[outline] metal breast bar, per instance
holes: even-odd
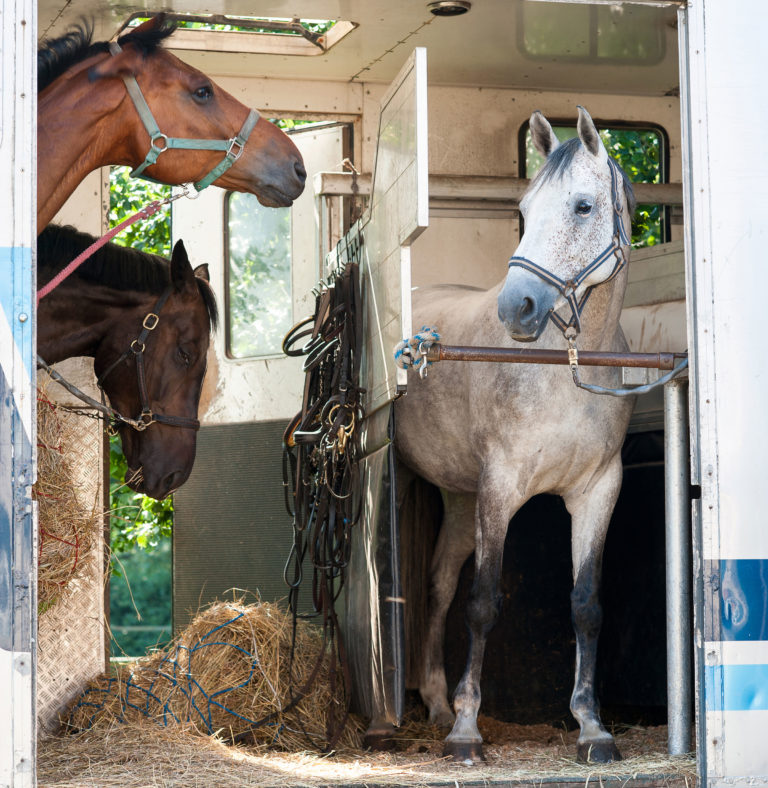
[[[169,137],[161,132],[134,76],[127,75],[122,77],[129,95],[150,138],[150,148],[143,162],[130,173],[135,177],[147,177],[142,175],[145,169],[155,164],[161,153],[169,149],[210,150],[220,150],[226,152],[222,161],[203,178],[193,184],[196,190],[200,191],[210,185],[235,163],[243,151],[246,143],[260,116],[257,110],[251,109],[239,132],[233,137],[226,140],[218,140]],[[109,47],[113,57],[123,50],[117,42],[110,42]]]

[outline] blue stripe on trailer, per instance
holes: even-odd
[[[32,370],[29,365],[32,361],[32,352],[26,352],[25,342],[29,342],[30,333],[29,328],[32,312],[32,301],[33,293],[31,289],[23,288],[15,288],[7,286],[8,280],[6,277],[6,285],[0,289],[0,305],[5,315],[6,321],[11,330],[13,340],[20,353],[20,357],[24,363],[28,375],[32,377]],[[0,247],[0,269],[7,278],[7,272],[12,271],[14,277],[20,277],[22,281],[33,281],[31,272],[32,258],[32,250],[28,247]],[[20,314],[25,314],[28,322],[23,322],[18,319]]]
[[[4,374],[3,398],[13,403],[15,414],[23,429],[25,442],[31,441],[34,428],[30,418],[35,409],[24,402],[22,398],[35,390],[34,382],[36,373],[34,364],[32,320],[33,296],[32,288],[12,287],[13,280],[33,281],[31,272],[32,256],[30,247],[0,247],[0,269],[6,276],[6,287],[0,287],[0,367]],[[4,436],[3,440],[11,438]]]
[[[706,711],[768,711],[768,665],[758,664],[756,665],[726,665],[706,667],[705,678]]]
[[[705,639],[709,641],[768,641],[768,559],[723,559],[718,561],[705,561],[705,578],[713,594],[713,606],[710,614],[705,621]]]

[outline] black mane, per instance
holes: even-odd
[[[60,37],[42,41],[38,50],[38,92],[43,90],[71,67],[95,54],[109,51],[108,42],[92,42],[93,30],[93,21],[81,20]],[[118,38],[120,45],[134,44],[145,57],[157,50],[164,40],[174,32],[176,26],[171,22],[162,21],[155,30],[138,32],[134,30]]]
[[[160,295],[170,284],[170,262],[162,257],[112,243],[108,243],[97,251],[72,274],[84,280],[101,284],[119,290],[131,290]],[[43,286],[97,239],[70,226],[51,225],[46,227],[39,236],[37,242],[38,270],[38,287]],[[194,277],[207,311],[211,328],[215,330],[218,324],[218,310],[213,292],[204,280]]]
[[[564,173],[571,164],[576,153],[582,146],[582,142],[577,136],[562,143],[550,153],[541,169],[534,178],[532,186],[542,183],[554,178],[561,179]],[[618,166],[622,176],[624,190],[631,219],[634,215],[636,204],[632,183],[622,168]]]

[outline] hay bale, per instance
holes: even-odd
[[[331,671],[321,632],[306,621],[298,621],[292,667],[290,658],[293,626],[291,615],[276,604],[262,603],[245,605],[242,599],[231,602],[218,602],[198,614],[189,625],[165,650],[155,652],[94,681],[71,707],[67,724],[73,730],[84,730],[120,722],[134,722],[144,716],[165,727],[184,725],[206,734],[219,733],[227,737],[286,750],[324,749],[328,745],[329,731],[334,732],[346,716],[340,674],[332,687]],[[352,718],[333,747],[359,747],[362,724]]]
[[[44,391],[38,389],[37,427],[38,441],[38,479],[33,488],[33,495],[38,504],[39,557],[38,574],[38,603],[40,612],[47,610],[60,599],[73,579],[87,562],[98,540],[99,531],[102,526],[96,500],[87,502],[77,481],[77,437],[80,431],[78,417],[64,411],[47,397]]]

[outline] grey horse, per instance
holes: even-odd
[[[429,611],[419,689],[433,723],[454,726],[445,741],[445,752],[460,760],[482,758],[482,738],[476,722],[480,704],[480,676],[487,635],[497,619],[502,556],[509,520],[528,499],[540,493],[560,494],[572,518],[572,615],[576,638],[575,683],[569,707],[579,724],[578,755],[581,760],[605,762],[621,758],[612,736],[601,723],[595,692],[596,651],[602,616],[599,594],[603,543],[622,480],[621,448],[633,406],[632,398],[599,397],[575,387],[568,367],[446,362],[432,367],[424,380],[412,375],[407,395],[396,403],[396,447],[401,463],[442,490],[445,512],[432,562]],[[606,151],[589,113],[579,106],[578,136],[560,145],[548,121],[537,111],[530,120],[533,142],[547,160],[520,203],[526,229],[503,282],[487,291],[458,286],[430,286],[413,292],[414,325],[437,325],[446,344],[514,347],[529,341],[546,348],[566,348],[566,334],[584,350],[623,351],[628,348],[619,323],[627,276],[628,230],[635,205],[630,183]],[[465,672],[449,706],[443,660],[445,617],[455,592],[460,568],[474,549],[475,575],[466,615],[471,637]],[[620,373],[616,369],[594,368],[581,377],[600,386],[618,386]]]

